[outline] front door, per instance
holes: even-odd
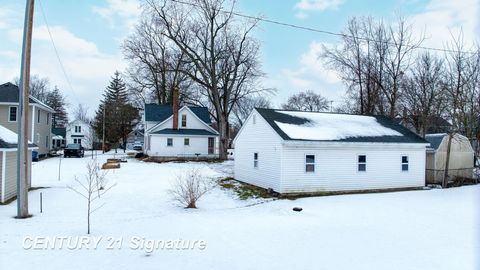
[[[211,137],[209,137],[208,140],[208,154],[210,155],[214,154],[214,146],[215,138]]]

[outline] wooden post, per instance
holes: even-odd
[[[27,0],[26,4],[24,28],[23,39],[22,56],[20,80],[19,91],[19,107],[20,117],[17,122],[18,126],[17,163],[17,218],[25,218],[29,217],[28,204],[28,183],[29,173],[28,140],[29,120],[28,122],[29,100],[30,68],[32,35],[34,8],[34,0]]]
[[[449,163],[450,159],[451,145],[453,134],[454,133],[449,133],[448,136],[448,142],[447,146],[446,159],[444,173],[442,184],[442,188],[446,188],[448,183],[447,184],[448,177],[448,173]]]

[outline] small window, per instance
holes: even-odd
[[[187,115],[182,115],[182,120],[181,125],[182,127],[186,127],[187,125]]]
[[[17,120],[17,107],[15,106],[11,106],[13,107],[9,107],[9,121],[12,122],[16,122]]]
[[[81,133],[81,126],[75,126],[75,133]]]
[[[189,138],[184,138],[184,144],[185,146],[189,146],[190,145],[189,141],[190,143]]]
[[[305,169],[306,172],[315,172],[315,155],[306,155],[305,162],[306,162]]]
[[[409,160],[408,156],[402,156],[402,171],[408,171],[409,169]]]
[[[49,136],[46,136],[45,147],[48,148],[49,146]]]
[[[258,153],[254,153],[254,168],[258,168]]]
[[[50,115],[50,113],[47,113],[46,124],[49,125]]]
[[[358,158],[358,171],[361,172],[366,171],[366,155],[359,155]]]
[[[167,146],[173,146],[173,139],[171,138],[167,138]]]
[[[38,115],[37,116],[37,123],[40,123],[41,119],[41,111],[39,110],[37,110]]]

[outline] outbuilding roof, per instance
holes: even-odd
[[[371,116],[333,113],[307,112],[279,110],[269,109],[257,108],[258,113],[262,116],[281,138],[292,141],[325,141],[348,142],[390,143],[416,143],[429,144],[425,140],[406,128],[384,116]]]
[[[201,129],[164,129],[157,131],[150,134],[155,134],[174,135],[197,135],[214,136],[218,136],[218,134],[216,134],[207,130]]]
[[[172,106],[170,105],[146,104],[145,105],[145,120],[155,122],[162,122],[170,117],[173,113]],[[210,114],[209,113],[208,108],[204,107],[188,106],[189,109],[198,117],[207,124],[211,124]]]
[[[18,140],[18,135],[14,132],[0,125],[0,149],[11,148],[17,148]],[[36,147],[36,145],[29,142],[29,147]]]
[[[18,86],[9,82],[1,85],[0,86],[0,103],[18,103],[19,101],[19,90]],[[32,104],[37,104],[45,108],[46,110],[54,112],[54,110],[50,107],[37,99],[31,96],[29,98],[29,103]]]
[[[447,136],[447,134],[445,133],[440,133],[438,134],[428,134],[425,136],[425,140],[427,140],[430,144],[433,149],[437,150],[441,144],[445,136]]]

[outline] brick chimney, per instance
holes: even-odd
[[[178,120],[179,102],[179,96],[178,89],[176,86],[173,90],[172,97],[172,102],[173,120],[173,129],[177,130],[178,128]]]

